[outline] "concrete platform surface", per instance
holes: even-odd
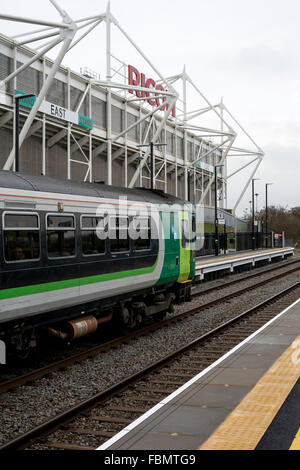
[[[207,449],[255,449],[262,440],[285,401],[294,390],[300,402],[299,387],[294,389],[300,377],[300,298],[263,327],[183,386],[103,445],[98,450],[186,450]],[[288,441],[292,444],[300,425],[300,414],[297,420],[293,420],[289,440],[285,439],[286,447]],[[280,434],[280,425],[275,431]]]

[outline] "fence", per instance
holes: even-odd
[[[219,249],[222,253],[230,251],[245,251],[253,249],[252,243],[253,241],[252,236],[252,232],[243,232],[235,234],[234,232],[222,233],[219,232],[218,241]],[[254,249],[257,250],[267,248],[283,248],[284,236],[277,236],[272,232],[268,233],[256,232],[254,235]],[[202,236],[198,237],[198,241],[203,243],[200,243],[201,248],[195,251],[197,256],[207,256],[215,254],[215,233],[205,233]]]

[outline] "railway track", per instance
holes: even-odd
[[[300,297],[300,280],[294,284],[200,337],[176,351],[161,359],[103,392],[88,399],[1,447],[0,450],[15,450],[23,448],[30,448],[84,450],[96,448],[147,411],[157,403],[177,389],[191,378],[203,370],[270,320]],[[85,438],[85,446],[80,442]]]
[[[246,271],[245,275],[232,280],[226,281],[218,285],[214,285],[210,287],[205,288],[204,291],[206,294],[211,292],[220,290],[227,286],[232,286],[241,282],[245,280],[255,279],[259,276],[264,275],[270,272],[275,272],[277,271],[293,265],[300,265],[300,257],[295,258],[297,259],[288,260],[280,262],[281,263],[277,265],[273,265],[266,267],[262,270],[262,268],[255,268],[253,273],[250,274],[249,271]],[[193,288],[194,295],[200,294],[203,290],[197,290],[197,283]],[[213,282],[215,281],[210,281]]]
[[[300,270],[300,260],[296,260],[285,266],[279,266],[268,270],[266,274],[272,272],[271,276],[256,283],[238,289],[211,301],[202,304],[168,318],[157,323],[153,323],[137,330],[128,333],[111,341],[95,346],[84,351],[19,376],[0,382],[0,394],[14,390],[23,385],[29,385],[45,377],[50,377],[54,372],[64,370],[79,362],[92,358],[100,353],[105,352],[124,344],[127,344],[141,336],[146,335],[154,331],[183,320],[189,316],[196,315],[221,303],[225,303],[250,291],[261,287]],[[257,272],[241,279],[236,279],[219,286],[213,287],[193,293],[193,298],[202,297],[211,292],[222,290],[250,279],[258,276]],[[279,269],[280,273],[274,276],[274,271],[278,271]],[[264,275],[265,271],[259,274]]]

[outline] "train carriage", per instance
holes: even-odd
[[[100,324],[113,321],[132,328],[149,316],[162,316],[173,308],[173,303],[188,300],[195,269],[195,253],[193,241],[195,218],[192,205],[160,191],[111,187],[100,183],[84,183],[4,171],[0,172],[0,334],[22,353],[34,345],[41,329],[61,338],[70,340],[96,330]]]

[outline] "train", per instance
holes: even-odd
[[[150,317],[159,320],[174,309],[174,304],[190,300],[192,283],[195,273],[195,209],[192,204],[158,190],[108,186],[101,182],[81,182],[1,170],[0,179],[0,339],[4,341],[10,351],[19,357],[26,358],[47,334],[68,341],[93,333],[107,323],[123,328],[132,329],[137,327]]]

